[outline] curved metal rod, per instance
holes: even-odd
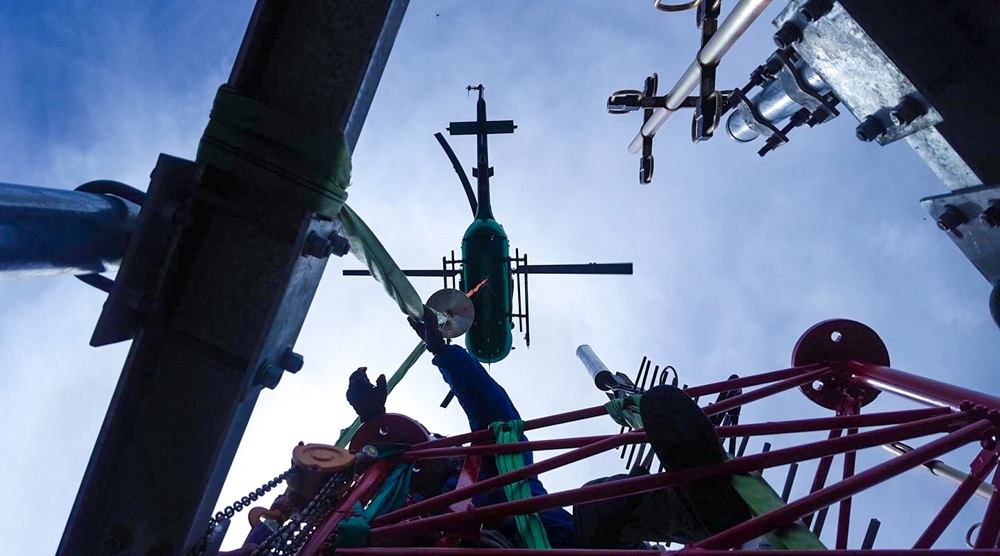
[[[146,196],[146,193],[129,185],[113,180],[95,180],[83,184],[74,189],[78,191],[97,194],[107,194],[119,197],[135,204],[141,206]]]
[[[691,0],[685,3],[677,4],[664,4],[659,0],[655,0],[654,7],[659,10],[667,12],[678,12],[683,11],[697,7],[701,2],[701,0]]]
[[[477,215],[478,204],[470,182],[456,155],[441,133],[439,132],[434,135],[450,160],[464,188],[469,201],[473,216]]]

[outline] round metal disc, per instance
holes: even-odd
[[[793,350],[792,365],[797,366],[820,363],[836,366],[850,360],[855,360],[878,365],[889,366],[890,362],[887,348],[879,337],[872,329],[861,323],[845,319],[834,319],[821,322],[808,329],[800,338]],[[881,391],[851,379],[833,377],[820,383],[806,384],[799,388],[809,399],[820,405],[829,409],[837,409],[842,396],[846,393],[859,400],[861,406],[872,402]]]
[[[461,290],[451,289],[443,289],[432,294],[425,304],[444,318],[442,322],[438,321],[444,338],[455,338],[467,332],[472,326],[475,316],[475,310],[472,302]]]
[[[354,465],[354,456],[347,449],[323,444],[305,444],[293,448],[292,463],[304,468],[317,471],[322,474],[327,474],[344,470]]]

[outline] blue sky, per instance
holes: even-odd
[[[722,136],[695,146],[689,140],[689,114],[678,114],[665,125],[655,142],[656,178],[650,186],[637,185],[637,160],[625,150],[639,126],[639,116],[607,116],[604,101],[613,90],[640,87],[646,74],[659,71],[662,93],[692,60],[698,39],[691,14],[663,15],[645,3],[459,2],[420,0],[410,6],[355,152],[350,201],[403,267],[434,267],[459,241],[470,216],[459,183],[432,135],[452,121],[474,118],[475,103],[463,87],[483,82],[491,118],[516,120],[516,134],[491,138],[494,212],[516,246],[536,263],[634,261],[634,277],[539,277],[532,280],[532,348],[515,338],[515,352],[491,370],[528,418],[601,403],[573,354],[577,345],[589,342],[609,366],[632,373],[643,355],[678,368],[683,381],[693,384],[786,366],[794,342],[807,327],[826,318],[848,317],[871,325],[888,345],[894,367],[996,393],[997,331],[987,313],[988,284],[928,219],[918,199],[947,189],[903,142],[883,147],[856,141],[850,115],[793,135],[792,142],[760,160],[755,145],[739,145]],[[68,189],[97,178],[117,179],[144,189],[159,152],[192,159],[217,86],[227,79],[253,3],[12,2],[0,5],[0,181]],[[103,302],[102,294],[68,277],[7,278],[0,280],[0,344],[7,368],[0,375],[0,422],[4,423],[0,475],[13,479],[5,490],[22,515],[42,516],[27,535],[16,519],[0,521],[0,531],[16,553],[54,552],[127,351],[125,344],[93,349],[86,345]],[[332,261],[296,347],[306,357],[306,369],[262,395],[219,503],[221,507],[284,469],[297,441],[332,442],[353,415],[343,396],[347,374],[358,366],[391,373],[417,340],[375,282],[340,277],[356,260]],[[913,523],[927,523],[951,486],[916,471],[878,496],[858,497],[851,547],[858,546],[869,516],[884,521],[877,547],[906,546],[915,538]],[[420,361],[389,402],[389,410],[411,414],[439,433],[462,433],[465,422],[457,405],[443,411],[436,406],[446,390],[428,359]],[[772,50],[770,21],[780,7],[778,1],[721,64],[719,86],[740,86]],[[621,469],[613,454],[542,477],[549,490],[563,490]],[[795,392],[745,409],[747,422],[822,414]],[[956,547],[985,504],[975,499],[940,545]],[[590,421],[549,434],[597,434],[618,430],[610,421]],[[474,162],[472,139],[450,141],[466,167]],[[237,519],[229,546],[246,532],[245,519]],[[439,286],[432,280],[415,284],[425,298]],[[906,406],[882,396],[875,410]],[[882,462],[888,455],[875,450],[861,461]],[[969,458],[948,462],[963,469]]]

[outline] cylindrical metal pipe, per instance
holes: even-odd
[[[577,347],[576,354],[594,381],[596,387],[604,391],[609,390],[615,381],[613,375],[606,364],[600,359],[589,345],[584,344]]]
[[[774,79],[765,85],[760,92],[752,98],[751,102],[763,118],[775,125],[789,117],[802,107],[787,94],[778,79]],[[750,127],[747,114],[739,110],[733,112],[727,120],[727,130],[732,138],[741,142],[751,141],[759,136],[759,132]],[[827,92],[829,88],[819,75],[808,65],[802,64],[798,71],[809,86],[823,94]]]
[[[872,387],[891,392],[929,405],[946,406],[959,409],[963,401],[982,405],[989,409],[1000,411],[1000,398],[947,383],[911,374],[888,367],[854,361],[850,361],[847,366],[856,379]]]
[[[109,195],[0,183],[0,274],[20,275],[91,274],[118,269],[129,238],[137,223],[139,206],[131,202]]]
[[[654,134],[680,105],[701,80],[701,64],[708,65],[717,64],[726,53],[770,3],[771,0],[740,0],[710,40],[702,48],[695,59],[668,94],[666,108],[657,108],[643,126],[629,147],[629,152],[633,154],[638,153],[642,145],[643,137],[648,137]]]
[[[930,460],[921,465],[933,474],[947,479],[960,486],[970,475],[957,469],[938,460]],[[888,451],[898,456],[902,455],[914,449],[907,444],[900,442],[894,442],[883,446]],[[994,492],[994,488],[989,482],[983,482],[975,489],[975,494],[986,499],[990,499]]]

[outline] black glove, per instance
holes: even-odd
[[[387,397],[387,389],[386,378],[384,374],[379,376],[374,387],[371,383],[366,373],[366,367],[361,367],[352,374],[349,379],[349,385],[346,396],[349,402],[355,410],[359,417],[361,422],[385,413],[385,404]]]
[[[427,348],[432,354],[437,355],[443,352],[446,346],[445,342],[437,322],[437,316],[435,312],[426,306],[424,306],[423,320],[419,321],[409,316],[408,321],[410,325],[421,339],[426,344]]]

